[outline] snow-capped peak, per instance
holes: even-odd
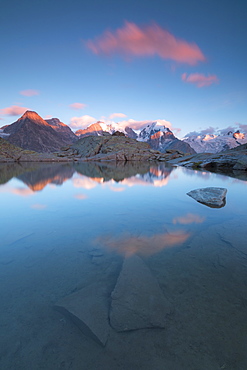
[[[167,133],[171,133],[170,129],[164,126],[163,122],[159,121],[156,121],[149,124],[143,129],[140,132],[137,140],[142,141],[147,141],[150,137],[158,132],[161,132],[165,134]]]
[[[125,133],[125,131],[123,127],[117,123],[113,122],[109,123],[100,122],[100,126],[101,126],[103,131],[108,132],[111,134],[112,134],[117,131]]]

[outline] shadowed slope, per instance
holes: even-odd
[[[49,124],[44,120],[35,112],[30,111],[26,111],[22,117],[12,124],[8,126],[4,129],[4,133],[9,134],[7,140],[11,143],[20,147],[24,149],[28,149],[33,150],[37,152],[53,152],[60,149],[63,146],[71,143],[71,140],[69,140],[60,133],[55,131],[50,124]]]

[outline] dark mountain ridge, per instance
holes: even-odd
[[[63,146],[74,143],[73,142],[77,139],[73,139],[75,135],[73,133],[67,125],[68,130],[65,128],[66,133],[64,135],[64,131],[63,124],[58,119],[59,125],[57,121],[49,123],[40,117],[36,112],[31,111],[27,111],[15,122],[7,126],[3,129],[4,134],[10,134],[5,138],[9,142],[21,148],[26,149],[33,150],[37,152],[43,153],[48,152],[46,153],[57,151]],[[72,134],[68,134],[69,129]]]
[[[63,135],[64,138],[70,142],[74,142],[78,139],[74,132],[70,129],[70,127],[62,122],[57,118],[54,118],[50,119],[46,119],[45,121],[57,132]]]

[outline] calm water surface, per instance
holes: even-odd
[[[158,165],[132,163],[113,165],[83,164],[0,164],[0,298],[0,369],[131,369],[205,370],[230,369],[247,370],[247,181],[206,172],[198,172],[179,167],[175,168]],[[104,297],[111,312],[111,295],[121,272],[123,262],[135,255],[140,256],[172,308],[166,318],[165,328],[144,328],[132,331],[118,332],[109,325],[109,335],[105,346],[99,345],[90,334],[81,331],[71,318],[55,310],[54,306],[63,299],[90,286],[104,286]],[[185,194],[190,190],[210,186],[224,187],[228,189],[225,207],[218,209],[210,208],[195,201]],[[88,312],[91,322],[98,321],[92,312]],[[91,298],[85,297],[87,304]]]

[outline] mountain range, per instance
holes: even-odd
[[[86,129],[78,130],[74,133],[69,126],[60,121],[58,118],[47,119],[45,120],[35,112],[31,111],[26,111],[17,121],[9,125],[3,126],[0,130],[0,136],[12,144],[24,149],[31,150],[41,153],[50,153],[58,151],[63,147],[73,144],[79,139],[88,136],[109,136],[119,131],[127,137],[142,142],[148,143],[152,149],[157,150],[164,153],[168,150],[177,150],[181,152],[191,154],[208,152],[215,153],[234,148],[242,144],[247,143],[247,137],[238,131],[234,132],[230,131],[225,135],[193,135],[181,140],[177,138],[169,128],[156,121],[149,124],[140,131],[134,131],[130,126],[123,127],[116,123],[109,124],[99,121],[88,126]]]
[[[184,139],[184,142],[188,143],[195,151],[197,153],[217,153],[238,147],[240,145],[247,143],[247,136],[238,130],[234,132],[229,130],[226,134],[222,135],[206,134],[208,135],[193,135]]]
[[[247,143],[247,136],[238,130],[234,131],[229,131],[225,134],[221,134],[217,135],[213,134],[201,135],[193,135],[181,140],[177,138],[169,128],[162,125],[157,121],[147,125],[139,133],[134,131],[133,129],[127,126],[123,128],[117,124],[106,125],[104,122],[99,121],[87,127],[87,129],[75,131],[75,134],[80,138],[87,136],[100,136],[110,134],[112,134],[117,131],[123,132],[128,137],[133,138],[139,141],[147,142],[153,150],[158,150],[163,153],[167,150],[178,150],[182,152],[190,154],[201,153],[216,153],[237,147],[240,145]]]
[[[156,121],[148,125],[144,128],[138,133],[134,131],[131,127],[127,126],[123,128],[117,124],[112,124],[108,125],[103,122],[99,121],[97,123],[90,125],[87,129],[81,130],[76,131],[75,134],[80,138],[87,136],[103,136],[111,134],[111,135],[118,131],[123,133],[127,137],[135,139],[142,142],[147,142],[153,150],[158,150],[163,153],[168,149],[173,150],[178,150],[185,153],[192,154],[196,152],[192,149],[188,143],[182,141],[175,137],[171,130],[158,124],[160,123]]]

